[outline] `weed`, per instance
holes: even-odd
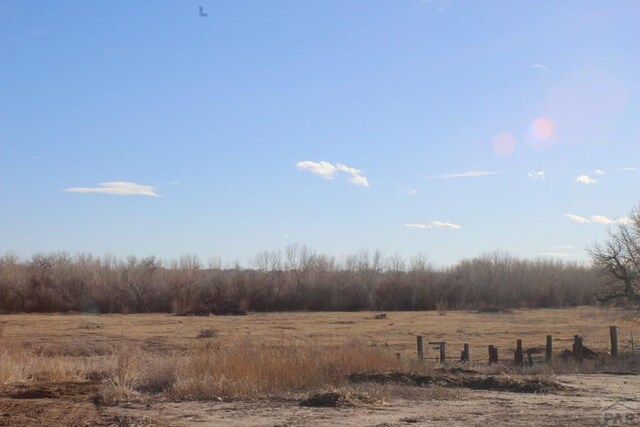
[[[209,338],[213,338],[217,335],[217,331],[215,329],[211,328],[204,328],[200,330],[196,336],[197,339]]]

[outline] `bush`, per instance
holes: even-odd
[[[211,328],[202,328],[198,333],[196,337],[198,339],[209,338],[213,338],[216,336],[217,332],[215,329]]]

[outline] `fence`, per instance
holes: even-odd
[[[603,357],[620,358],[636,355],[636,350],[640,351],[640,343],[631,331],[625,331],[629,334],[623,337],[617,326],[609,326],[609,339],[605,342],[601,340],[590,340],[581,335],[555,337],[547,334],[544,344],[525,346],[525,342],[521,339],[514,340],[514,346],[501,349],[493,344],[489,344],[485,347],[472,349],[469,343],[448,343],[444,341],[429,341],[426,350],[424,344],[424,338],[421,334],[416,337],[418,360],[433,360],[438,363],[457,362],[476,365],[489,365],[498,364],[520,366],[531,366],[542,363],[551,364],[555,361],[561,360],[567,362],[571,360],[580,363],[590,359],[602,359]]]

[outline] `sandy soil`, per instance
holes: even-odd
[[[591,426],[605,425],[615,415],[637,412],[636,425],[640,424],[640,376],[595,374],[585,375],[574,374],[556,377],[568,390],[546,394],[526,394],[522,393],[395,386],[384,388],[385,402],[345,408],[315,408],[301,407],[298,403],[303,396],[290,396],[286,398],[230,402],[173,402],[160,399],[141,401],[105,407],[95,400],[99,383],[30,384],[3,386],[0,390],[0,426],[27,426],[46,425],[69,426],[334,426],[440,426],[501,425],[558,426],[562,425]]]

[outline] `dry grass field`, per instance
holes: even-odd
[[[98,315],[84,314],[22,314],[1,316],[0,320],[4,325],[4,340],[15,345],[25,346],[38,353],[75,356],[109,353],[115,344],[135,344],[150,352],[164,352],[188,348],[204,328],[214,329],[216,345],[224,346],[244,339],[267,345],[336,345],[356,342],[365,346],[380,346],[408,357],[415,353],[415,335],[424,335],[428,341],[446,341],[449,347],[458,351],[465,342],[470,344],[473,358],[485,359],[486,347],[491,343],[505,350],[514,348],[516,339],[523,339],[525,346],[544,345],[546,334],[552,334],[558,348],[570,348],[572,337],[577,334],[584,336],[586,345],[598,348],[607,348],[609,338],[609,325],[617,325],[620,329],[620,346],[629,346],[628,339],[635,326],[621,320],[622,314],[618,311],[587,307],[559,309],[518,310],[509,313],[482,313],[451,311],[443,316],[434,311],[420,312],[389,312],[385,319],[376,319],[374,312],[286,313],[252,314],[245,316],[180,317],[168,314]]]
[[[489,343],[499,347],[501,359],[512,359],[516,339],[522,339],[526,347],[544,346],[546,334],[553,334],[555,350],[570,349],[573,335],[583,335],[587,346],[604,354],[609,344],[609,325],[618,325],[621,350],[627,352],[636,325],[620,321],[622,313],[590,307],[564,309],[520,310],[508,313],[438,312],[390,312],[380,318],[376,312],[334,313],[277,313],[230,317],[180,317],[166,314],[124,315],[61,314],[57,315],[18,314],[0,317],[0,425],[398,425],[417,424],[470,425],[493,420],[507,425],[514,420],[510,414],[520,413],[519,424],[542,425],[575,424],[596,425],[603,420],[599,403],[634,402],[640,382],[634,375],[606,375],[606,371],[621,370],[620,365],[564,364],[558,360],[553,371],[541,365],[519,371],[501,365],[490,367],[472,363],[473,372],[465,377],[471,385],[463,385],[430,360],[437,352],[429,345],[425,365],[416,362],[415,335],[423,335],[427,341],[445,341],[451,358],[458,357],[463,343],[470,343],[472,360],[485,361]],[[394,371],[430,374],[428,385],[355,383],[347,375],[359,372],[387,372]],[[334,390],[347,405],[331,409],[299,407],[298,403],[312,392]],[[500,391],[504,388],[525,390],[528,383],[540,385],[549,379],[551,388],[535,395]],[[457,410],[458,422],[446,415]],[[486,385],[487,376],[498,383]]]

